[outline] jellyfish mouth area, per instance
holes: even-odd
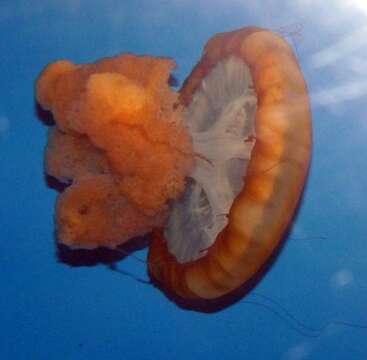
[[[228,222],[228,215],[234,200],[244,187],[244,177],[255,140],[255,119],[257,100],[249,68],[240,58],[231,57],[218,63],[202,81],[201,85],[194,95],[185,115],[187,124],[193,140],[193,148],[196,155],[196,167],[189,177],[185,191],[180,199],[171,204],[170,214],[165,231],[165,235],[169,252],[174,255],[179,263],[190,262],[206,255],[208,249],[215,241],[219,233],[224,229]]]

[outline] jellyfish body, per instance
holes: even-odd
[[[59,242],[73,248],[115,247],[134,237],[154,230],[149,253],[148,264],[151,275],[180,297],[211,299],[225,295],[248,281],[262,266],[275,250],[291,221],[302,193],[309,165],[311,149],[311,116],[306,84],[293,52],[284,40],[270,31],[256,28],[246,28],[216,35],[206,45],[203,56],[182,87],[179,95],[168,86],[169,72],[175,65],[170,59],[124,55],[102,60],[93,64],[77,65],[67,61],[59,61],[48,66],[37,81],[37,99],[41,106],[53,113],[57,127],[50,132],[46,155],[46,173],[71,184],[58,198],[56,213]]]
[[[93,249],[99,247],[115,248],[134,237],[150,233],[152,229],[165,224],[167,202],[177,197],[185,188],[185,177],[192,167],[191,140],[183,124],[180,107],[177,103],[178,94],[168,85],[169,74],[175,65],[171,59],[126,54],[110,58],[106,58],[91,64],[76,64],[61,60],[47,66],[38,79],[36,86],[37,100],[43,108],[52,112],[57,126],[50,132],[46,152],[45,171],[50,175],[70,185],[58,198],[56,209],[57,236],[59,242],[71,248]]]
[[[227,216],[226,226],[219,232],[214,241],[205,251],[204,256],[179,261],[179,257],[170,250],[163,230],[154,231],[149,256],[149,269],[152,276],[170,290],[184,298],[194,298],[213,299],[226,294],[239,287],[256,274],[277,247],[291,222],[300,199],[307,175],[310,159],[312,138],[310,105],[306,85],[301,71],[292,50],[282,38],[270,31],[257,28],[244,28],[233,32],[218,34],[209,41],[205,48],[203,56],[186,81],[180,93],[180,100],[184,106],[189,107],[198,92],[203,89],[208,78],[220,62],[225,62],[232,58],[242,61],[250,72],[257,99],[257,107],[255,117],[255,141],[244,177],[244,186],[235,198]]]

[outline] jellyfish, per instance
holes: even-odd
[[[185,298],[213,299],[224,295],[241,286],[255,275],[274,251],[290,225],[301,196],[309,167],[312,137],[310,106],[306,84],[294,54],[286,42],[276,34],[268,30],[251,27],[216,35],[206,44],[203,56],[184,84],[180,94],[181,102],[194,113],[191,118],[194,142],[210,161],[201,160],[201,166],[195,170],[191,187],[184,196],[184,202],[174,206],[166,231],[155,231],[149,257],[149,267],[152,274],[174,292]]]
[[[37,98],[42,107],[52,111],[57,127],[51,131],[46,152],[46,172],[72,184],[59,197],[56,210],[59,241],[71,247],[92,248],[103,246],[113,248],[135,236],[151,233],[148,260],[149,274],[167,289],[186,299],[215,299],[231,292],[247,282],[259,271],[278,246],[291,223],[302,195],[310,160],[312,137],[310,106],[306,84],[295,56],[287,42],[270,30],[250,27],[214,35],[206,45],[202,57],[177,94],[168,87],[167,81],[174,64],[170,59],[126,55],[103,60],[95,64],[77,65],[64,61],[49,65],[37,81]]]

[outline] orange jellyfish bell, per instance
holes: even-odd
[[[311,117],[307,88],[301,71],[292,50],[282,38],[268,30],[251,27],[216,35],[206,45],[203,56],[184,84],[180,92],[181,103],[186,107],[195,150],[201,155],[201,165],[197,164],[189,195],[183,195],[182,204],[174,205],[167,230],[155,230],[149,252],[149,269],[152,276],[170,290],[184,298],[214,299],[226,294],[239,287],[254,276],[274,251],[291,222],[302,193],[309,166],[312,140]],[[242,162],[237,162],[237,167],[242,164],[242,173],[236,177],[242,181],[240,188],[232,183],[228,164],[241,157],[243,152]],[[251,116],[252,107],[254,123],[241,123],[243,118]],[[233,200],[227,196],[229,191],[234,195]],[[201,207],[200,202],[205,200],[207,206]],[[235,130],[227,130],[233,125]],[[219,219],[215,224],[212,219]],[[227,121],[233,119],[232,125]],[[202,192],[206,197],[200,198]],[[214,130],[208,131],[211,126]]]

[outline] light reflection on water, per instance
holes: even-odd
[[[4,133],[4,132],[8,131],[9,127],[9,120],[6,116],[0,115],[0,133]]]

